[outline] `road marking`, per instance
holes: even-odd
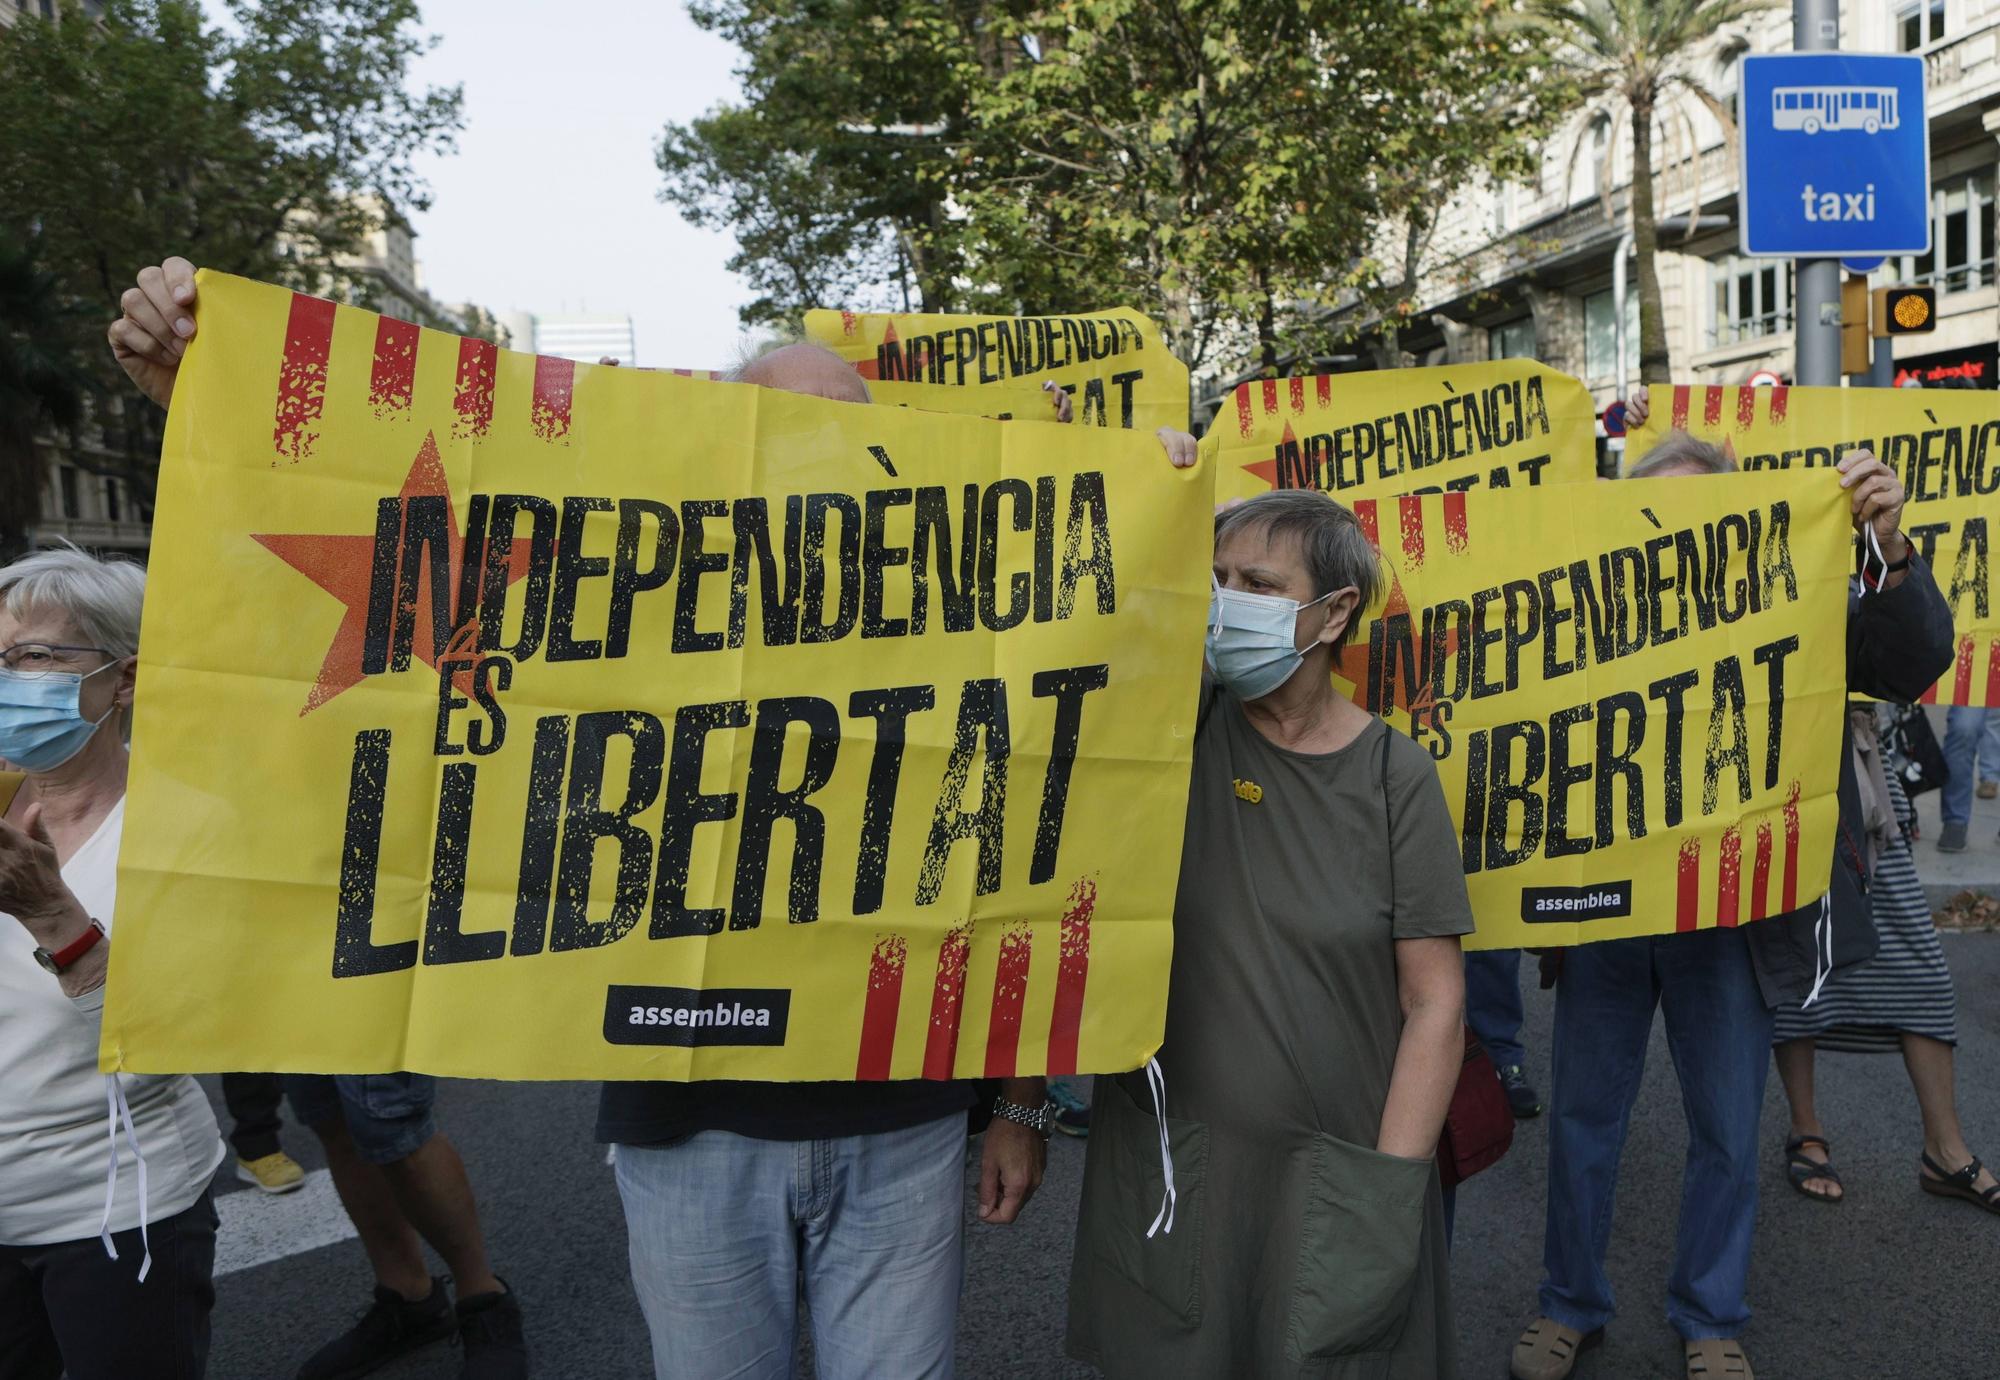
[[[302,1187],[284,1195],[269,1195],[255,1188],[224,1194],[215,1203],[219,1219],[214,1274],[219,1277],[353,1238],[357,1233],[332,1184],[329,1171],[322,1169],[307,1174]]]

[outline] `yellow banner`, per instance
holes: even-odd
[[[518,355],[240,279],[201,275],[200,322],[167,420],[102,1062],[109,1069],[395,1070],[516,1078],[887,1079],[1132,1069],[1160,1040],[1203,622],[1212,495],[1206,475],[1170,473],[1151,435],[1009,425]]]
[[[1238,386],[1203,438],[1202,453],[1218,464],[1218,497],[1245,497],[1274,488],[1312,488],[1351,502],[1356,498],[1587,481],[1595,477],[1595,417],[1590,396],[1576,379],[1529,360],[1505,360],[1490,363],[1263,380]]]
[[[1056,421],[1056,402],[1054,395],[1033,384],[1011,383],[962,390],[950,385],[894,380],[874,380],[867,383],[873,403],[958,415],[974,415],[996,420]]]
[[[1952,610],[1958,648],[1953,668],[1923,698],[1925,703],[2000,707],[2000,608],[1996,608],[1990,572],[1992,543],[2000,512],[2000,394],[1991,391],[1797,387],[1680,386],[1655,388],[1646,427],[1632,431],[1626,465],[1637,463],[1670,429],[1681,429],[1724,446],[1746,470],[1832,467],[1852,449],[1870,449],[1897,474],[1907,493],[1902,529],[1929,565]]]
[[[1382,557],[1387,587],[1342,657],[1341,682],[1357,703],[1384,716],[1431,751],[1460,831],[1461,856],[1479,928],[1467,948],[1540,947],[1746,923],[1814,902],[1826,886],[1833,851],[1843,709],[1849,518],[1837,485],[1787,474],[1734,480],[1669,479],[1357,500],[1353,508]]]
[[[1054,381],[1074,395],[1075,424],[1152,432],[1163,425],[1186,431],[1189,425],[1189,377],[1186,367],[1169,351],[1157,325],[1131,310],[1120,309],[1067,316],[1023,318],[940,314],[860,313],[820,309],[805,313],[807,339],[840,353],[869,381],[925,383],[963,390],[962,409],[989,416],[994,405],[977,394],[1000,385]]]

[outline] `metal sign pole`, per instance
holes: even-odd
[[[1840,265],[1836,258],[1804,258],[1796,260],[1795,379],[1801,385],[1837,386],[1841,382]],[[1793,0],[1795,51],[1830,51],[1839,49],[1839,0]]]

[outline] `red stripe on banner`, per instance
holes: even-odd
[[[989,1079],[1013,1077],[1017,1065],[1020,1028],[1032,954],[1032,932],[1023,924],[1005,931],[1000,941],[987,1039],[984,1077]]]
[[[322,415],[336,306],[332,301],[293,292],[291,301],[277,385],[273,434],[276,453],[295,462],[311,455],[319,435],[316,424]]]
[[[1331,376],[1323,374],[1315,378],[1315,388],[1317,401],[1322,407],[1330,405],[1331,395]]]
[[[1249,385],[1245,383],[1239,385],[1236,391],[1236,399],[1239,429],[1242,436],[1247,439],[1253,432],[1252,406]]]
[[[1406,557],[1412,564],[1422,565],[1425,558],[1425,542],[1423,528],[1421,497],[1414,495],[1406,495],[1398,498],[1398,503],[1403,550]]]
[[[1788,387],[1781,385],[1770,387],[1769,419],[1774,425],[1783,423],[1786,419],[1788,404]]]
[[[856,1075],[858,1081],[886,1081],[890,1075],[902,986],[907,957],[907,943],[900,935],[890,935],[880,938],[872,951]]]
[[[1697,927],[1697,912],[1700,884],[1700,843],[1698,838],[1690,838],[1683,841],[1679,849],[1676,928],[1678,932],[1691,932]]]
[[[1445,493],[1443,500],[1445,531],[1448,550],[1455,554],[1461,553],[1467,548],[1468,538],[1466,496],[1462,490]]]
[[[1736,412],[1736,429],[1741,430],[1747,429],[1754,423],[1757,388],[1745,385],[1737,387]]]
[[[1069,906],[1062,918],[1054,1007],[1051,1020],[1047,1073],[1053,1076],[1072,1075],[1077,1071],[1079,1038],[1088,970],[1092,919],[1097,893],[1094,881],[1088,877],[1078,880],[1069,895]]]
[[[407,410],[413,398],[414,376],[421,330],[413,324],[385,316],[378,320],[370,382],[370,402],[378,419]]]
[[[1753,889],[1750,919],[1754,921],[1764,919],[1768,913],[1768,889],[1773,847],[1773,832],[1770,821],[1760,822],[1757,829],[1755,858],[1753,869]]]
[[[1716,427],[1720,423],[1723,399],[1723,388],[1718,385],[1711,385],[1706,388],[1704,399],[1703,421],[1705,426]]]
[[[1378,528],[1377,501],[1372,499],[1362,499],[1355,502],[1353,506],[1353,512],[1368,544],[1379,556],[1380,548]]]
[[[953,1076],[969,954],[969,926],[953,928],[947,935],[939,952],[927,1037],[923,1077],[930,1080],[949,1080]]]
[[[1973,640],[1969,635],[1960,638],[1955,669],[1953,704],[1962,706],[1970,703],[1970,695],[1973,655]]]
[[[1719,927],[1734,928],[1739,924],[1740,912],[1741,835],[1739,826],[1729,826],[1721,838],[1716,922]]]
[[[453,429],[456,439],[482,438],[489,428],[493,412],[493,396],[498,348],[492,342],[465,337],[461,340],[456,380],[454,406],[457,416]]]
[[[566,435],[570,428],[575,366],[572,360],[537,356],[530,414],[531,427],[544,441],[554,441]]]
[[[857,325],[856,315],[852,310],[842,309],[840,313],[842,320],[843,336],[852,336],[855,332]]]
[[[1990,646],[1989,651],[1985,707],[1991,708],[2000,707],[2000,639],[1996,639]]]
[[[1290,408],[1294,414],[1302,414],[1305,408],[1305,377],[1295,375],[1290,378],[1289,393]]]
[[[1919,703],[1929,705],[1937,703],[1939,691],[1939,683],[1934,682],[1923,693],[1919,698]]]
[[[1263,408],[1266,415],[1275,415],[1278,409],[1278,400],[1277,379],[1269,378],[1261,381],[1261,389]]]
[[[1789,913],[1798,907],[1798,869],[1801,833],[1801,823],[1799,806],[1800,790],[1798,783],[1794,781],[1783,809],[1786,854],[1783,875],[1782,906],[1780,913]]]
[[[1673,390],[1671,429],[1686,430],[1690,403],[1690,387],[1686,385],[1677,385]]]

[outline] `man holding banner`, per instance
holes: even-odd
[[[1690,1124],[1690,1146],[1666,1314],[1685,1342],[1689,1379],[1752,1376],[1739,1339],[1749,1314],[1745,1293],[1756,1206],[1758,1120],[1768,1071],[1775,1007],[1812,1000],[1831,975],[1873,955],[1866,858],[1853,847],[1860,805],[1851,744],[1843,740],[1839,787],[1840,817],[1830,891],[1809,906],[1746,926],[1599,942],[1559,952],[1542,1315],[1522,1334],[1511,1359],[1515,1380],[1563,1380],[1614,1315],[1613,1296],[1604,1265],[1619,1161],[1656,1007],[1662,1009]],[[1913,700],[1951,663],[1950,614],[1926,564],[1899,529],[1905,494],[1894,474],[1869,452],[1853,451],[1837,465],[1863,552],[1861,579],[1850,587],[1846,680],[1850,693]],[[1632,478],[1722,475],[1736,470],[1733,459],[1712,445],[1675,432],[1651,452]]]

